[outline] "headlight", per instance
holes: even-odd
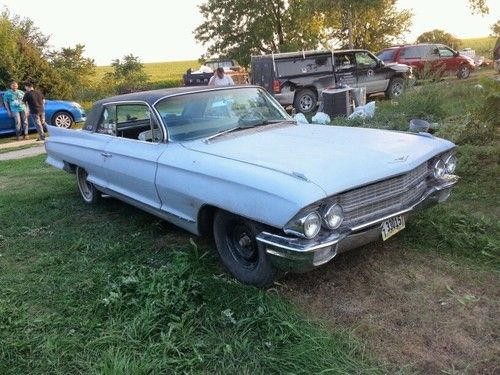
[[[320,215],[315,212],[313,212],[306,216],[304,220],[303,225],[303,233],[306,237],[310,239],[315,237],[319,232],[321,228],[321,220]]]
[[[335,203],[328,207],[323,216],[324,221],[326,225],[329,229],[337,229],[341,224],[344,218],[344,216],[342,208],[339,204]]]
[[[307,212],[303,212],[298,215],[287,224],[284,229],[285,233],[309,239],[314,238],[319,232],[321,228],[322,220],[320,216],[317,211],[309,211]]]
[[[452,174],[455,172],[457,164],[457,159],[455,155],[451,155],[446,159],[445,164],[446,173],[451,174]]]
[[[444,161],[440,159],[434,164],[433,169],[433,174],[436,179],[439,179],[443,177],[445,173],[446,169]]]

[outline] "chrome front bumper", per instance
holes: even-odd
[[[388,214],[368,222],[359,224],[339,232],[324,233],[312,240],[275,234],[267,232],[262,232],[257,236],[257,240],[266,247],[266,251],[275,267],[284,271],[297,272],[305,272],[328,262],[338,254],[375,241],[381,237],[381,230],[382,222],[394,216],[403,215],[406,219],[412,211],[446,201],[451,193],[451,188],[458,182],[458,177],[453,175],[447,175],[435,186],[427,190],[416,203],[402,210]]]

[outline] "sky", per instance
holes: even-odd
[[[31,18],[42,32],[51,36],[50,43],[55,48],[71,46],[80,43],[86,45],[86,56],[93,58],[97,65],[108,65],[112,60],[130,53],[140,57],[142,62],[153,62],[197,59],[205,51],[204,47],[196,42],[192,31],[203,21],[198,9],[203,0],[82,0],[0,0],[0,7],[6,6],[11,13]],[[405,36],[408,42],[412,42],[423,32],[437,28],[442,29],[460,38],[487,36],[490,32],[490,26],[500,18],[500,0],[486,0],[491,13],[484,17],[471,15],[467,0],[398,0],[397,7],[401,9],[412,9],[414,13],[413,25],[410,33]]]

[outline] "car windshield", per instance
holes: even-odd
[[[383,50],[377,53],[377,56],[380,60],[385,61],[393,61],[396,50],[397,49],[386,49],[388,50]]]
[[[244,128],[291,120],[291,118],[275,99],[263,90],[255,87],[247,87],[243,88],[218,89],[180,95],[166,98],[157,103],[156,108],[168,130],[169,140],[174,141],[184,141],[210,137],[229,130]]]

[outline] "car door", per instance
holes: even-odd
[[[440,64],[443,68],[444,71],[450,72],[454,72],[458,70],[458,59],[456,59],[456,55],[455,51],[451,50],[450,48],[443,45],[439,45],[437,46]]]
[[[9,117],[6,109],[4,105],[3,98],[4,92],[0,92],[0,134],[9,134],[15,132],[15,127],[14,120],[10,117]]]
[[[408,65],[413,67],[414,71],[419,75],[426,74],[426,70],[430,70],[430,65],[427,69],[425,64],[428,64],[429,50],[429,45],[417,45],[415,46],[408,46],[401,49],[397,62]]]
[[[115,125],[108,130],[112,136],[103,153],[104,159],[104,166],[107,182],[107,188],[118,194],[141,204],[160,209],[161,202],[156,189],[155,180],[157,168],[157,160],[164,151],[166,146],[163,142],[163,133],[155,117],[146,103],[119,103],[114,105],[116,118]]]
[[[388,69],[385,65],[380,63],[372,54],[366,51],[355,52],[355,56],[357,68],[356,72],[357,80],[357,87],[366,87],[367,94],[381,92],[385,91],[389,83]]]
[[[335,52],[334,55],[334,64],[335,80],[337,84],[342,84],[347,85],[353,87],[357,87],[356,66],[355,54],[352,52]]]

